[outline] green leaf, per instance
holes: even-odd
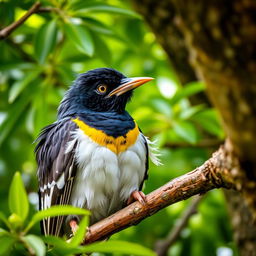
[[[35,37],[34,50],[35,48],[35,54],[40,64],[44,64],[47,57],[53,49],[56,44],[57,34],[57,25],[56,20],[51,20],[51,21],[43,25],[38,31]]]
[[[42,210],[36,213],[32,218],[25,230],[26,233],[35,223],[36,223],[42,220],[47,217],[51,217],[68,215],[72,214],[79,215],[90,215],[90,212],[87,210],[79,208],[69,205],[56,205],[44,210]]]
[[[6,217],[3,212],[0,212],[0,221],[4,222],[6,226],[10,228],[10,226]]]
[[[14,245],[15,241],[16,241],[15,238],[14,238],[10,236],[1,236],[0,239],[0,255],[4,256],[9,255],[10,255],[11,250],[13,245]]]
[[[176,93],[173,97],[170,102],[171,102],[172,106],[173,105],[177,103],[181,100],[188,97],[198,93],[204,90],[205,88],[205,87],[204,83],[200,81],[195,81],[197,82],[193,82],[189,83],[176,92]]]
[[[22,238],[22,240],[26,243],[28,247],[32,249],[32,250],[36,256],[44,256],[46,253],[46,247],[44,243],[40,237],[36,236],[31,234],[32,235],[28,235]]]
[[[161,99],[154,99],[153,101],[152,99],[152,104],[157,111],[163,114],[168,117],[171,117],[172,115],[172,109],[171,107],[165,100]]]
[[[16,128],[15,125],[17,121],[21,114],[24,114],[26,110],[26,107],[33,97],[35,92],[38,88],[37,83],[38,85],[38,79],[35,79],[30,86],[25,89],[20,97],[15,103],[15,104],[10,105],[7,116],[4,120],[0,127],[0,146],[5,140],[8,136],[12,129]]]
[[[0,228],[0,238],[2,236],[9,235],[9,232],[6,230],[2,228]]]
[[[30,109],[34,109],[34,118],[33,122],[34,130],[38,132],[39,131],[40,131],[47,121],[47,114],[49,109],[49,105],[47,101],[47,97],[50,97],[45,95],[47,95],[47,84],[51,84],[52,80],[48,79],[47,79],[43,81],[37,86],[39,87],[38,92],[34,97],[33,101],[31,105]]]
[[[80,1],[82,0],[69,0],[69,1],[68,5],[69,4],[68,8],[72,10],[77,10],[93,6],[98,5],[104,4],[103,2],[92,0]]]
[[[70,242],[70,245],[75,247],[79,245],[80,245],[84,238],[87,231],[87,227],[89,226],[89,220],[88,216],[85,216],[79,223],[79,227],[75,234],[72,238]]]
[[[103,23],[97,20],[93,19],[89,17],[85,17],[87,18],[83,18],[83,23],[92,31],[94,31],[98,33],[106,35],[110,35],[113,36],[114,32],[112,31],[110,27],[109,27]]]
[[[203,109],[204,109],[205,105],[202,104],[200,105],[189,107],[187,109],[183,110],[182,111],[180,114],[180,118],[183,119],[188,119],[190,118],[197,113]]]
[[[26,123],[25,121],[27,131],[32,134],[34,133],[35,129],[35,114],[36,110],[35,112],[35,107],[32,106],[28,112],[26,119]]]
[[[12,60],[10,61],[6,61],[2,63],[0,63],[0,70],[3,71],[8,71],[18,69],[23,70],[27,70],[35,68],[35,65],[32,63],[25,62],[16,60]]]
[[[136,255],[147,256],[156,256],[156,255],[153,251],[138,244],[128,242],[124,241],[109,241],[107,242],[100,242],[89,245],[79,248],[79,252],[89,253],[90,252],[109,253],[119,253]]]
[[[57,69],[55,70],[59,73],[58,74],[61,78],[65,84],[71,83],[72,82],[74,78],[74,74],[72,70],[73,69],[71,69],[66,65],[63,64],[61,65],[62,64],[58,65]]]
[[[24,222],[28,214],[29,210],[29,204],[28,199],[24,186],[21,176],[19,172],[16,172],[14,175],[9,191],[8,204],[9,202],[9,208],[11,212],[17,214],[21,219]]]
[[[41,69],[37,69],[39,70],[31,70],[25,78],[21,80],[19,80],[13,84],[9,92],[9,100],[8,98],[9,103],[13,103],[13,102],[26,87],[27,86],[41,73]]]
[[[64,24],[64,32],[72,43],[76,46],[78,50],[89,56],[92,56],[94,52],[94,44],[91,36],[89,31],[87,30],[85,26],[80,25],[69,22]]]
[[[125,37],[129,42],[130,43],[137,48],[138,48],[139,51],[141,51],[141,45],[145,44],[144,43],[145,30],[143,25],[144,25],[142,21],[138,19],[134,19],[130,20],[125,20],[124,23],[124,32],[123,30],[124,35],[130,35]]]
[[[196,114],[191,119],[199,123],[202,128],[206,131],[211,134],[220,137],[218,138],[223,138],[224,136],[224,132],[220,124],[219,119],[217,113],[214,109],[207,109],[205,110],[200,112]]]
[[[186,141],[192,144],[194,144],[198,141],[199,137],[198,133],[195,127],[192,123],[185,121],[181,121],[180,119],[179,121],[174,123],[173,128],[177,135],[178,135]]]
[[[95,51],[97,55],[106,65],[110,66],[111,64],[112,57],[111,52],[104,40],[103,40],[98,36],[94,33],[93,36],[95,44]]]
[[[54,236],[45,236],[41,238],[43,239],[42,240],[49,245],[59,248],[62,248],[66,250],[67,249],[71,248],[70,244],[62,239],[62,238]]]
[[[81,8],[74,12],[74,15],[77,16],[85,16],[91,13],[101,12],[102,13],[110,13],[122,15],[128,16],[128,17],[141,19],[141,16],[137,13],[131,10],[126,9],[110,5],[102,4],[98,4],[100,5],[89,6],[85,8]]]
[[[53,251],[59,254],[60,255],[65,255],[76,254],[96,252],[101,253],[120,253],[128,255],[154,256],[157,256],[154,252],[149,249],[137,244],[124,241],[117,241],[97,242],[90,245],[82,246],[75,246],[70,243],[65,242],[59,238],[51,236],[47,236],[42,239],[48,244],[54,246]]]
[[[71,246],[69,242],[65,241],[62,239],[58,237],[54,236],[44,236],[46,237],[42,237],[43,241],[52,247],[52,251],[54,254],[55,255],[72,255],[77,254],[79,253],[78,248],[77,246],[73,247]]]

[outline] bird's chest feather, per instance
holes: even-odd
[[[92,212],[92,220],[93,222],[105,217],[122,207],[129,197],[132,191],[138,190],[140,185],[143,180],[145,172],[146,154],[146,149],[144,136],[140,133],[137,126],[132,130],[128,132],[125,136],[115,138],[107,135],[100,132],[96,133],[95,129],[81,125],[81,122],[78,128],[74,134],[74,141],[71,141],[68,147],[71,148],[77,140],[77,146],[75,150],[75,155],[78,166],[78,171],[72,195],[71,202],[74,206],[89,208]]]
[[[73,119],[73,120],[84,133],[86,135],[93,141],[97,144],[106,147],[116,154],[123,152],[128,148],[135,143],[139,134],[139,130],[137,125],[135,122],[134,127],[134,128],[130,130],[124,135],[115,137],[107,134],[103,131],[92,127],[88,125],[84,122],[77,118],[78,119]]]

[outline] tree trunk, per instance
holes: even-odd
[[[248,206],[244,200],[241,200],[241,196],[239,192],[232,190],[225,190],[225,195],[227,199],[228,205],[229,214],[231,217],[231,223],[234,231],[233,236],[239,249],[241,256],[256,256],[256,224],[253,220],[251,212],[248,210]]]
[[[186,47],[183,35],[175,23],[176,15],[175,9],[173,5],[169,0],[153,1],[155,0],[144,0],[138,1],[133,1],[136,10],[141,14],[142,14],[156,36],[157,41],[161,44],[168,56],[170,61],[174,67],[182,84],[197,80],[196,75],[191,65],[188,60],[188,55],[189,53]]]
[[[182,82],[187,82],[195,79],[195,74],[206,82],[208,95],[213,104],[221,114],[223,125],[227,135],[230,139],[229,150],[233,152],[233,161],[239,161],[239,168],[234,168],[231,173],[236,181],[237,188],[242,191],[249,207],[238,193],[228,192],[228,200],[235,238],[239,247],[241,255],[256,255],[256,227],[249,216],[256,216],[256,159],[255,155],[256,143],[256,83],[256,5],[254,0],[219,1],[187,0],[164,0],[160,1],[148,0],[133,0],[136,9],[143,15],[171,60]]]
[[[256,29],[256,25],[255,16],[256,6],[254,1],[247,0],[225,1],[174,1],[179,13],[178,15],[179,25],[185,36],[191,59],[199,76],[205,80],[209,97],[214,105],[220,112],[225,130],[231,142],[234,153],[234,158],[238,157],[241,169],[233,170],[231,173],[237,181],[237,188],[243,191],[250,206],[253,215],[256,216],[256,160],[255,156],[256,140],[256,121],[255,117],[256,113],[256,39],[255,35]]]

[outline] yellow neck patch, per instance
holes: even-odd
[[[137,125],[135,122],[135,126],[134,129],[130,130],[125,136],[120,136],[116,138],[113,137],[108,135],[102,131],[89,126],[85,123],[77,118],[76,119],[72,119],[72,121],[76,123],[81,130],[91,139],[98,144],[106,147],[112,151],[117,154],[124,151],[129,147],[135,143],[139,134],[139,130]]]

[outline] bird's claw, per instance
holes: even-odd
[[[73,234],[74,235],[78,229],[79,228],[78,224],[76,220],[71,220],[69,223],[71,230]]]
[[[138,191],[136,190],[132,192],[127,202],[127,206],[128,205],[135,201],[139,201],[141,204],[145,205],[146,203],[146,196],[142,191]]]

